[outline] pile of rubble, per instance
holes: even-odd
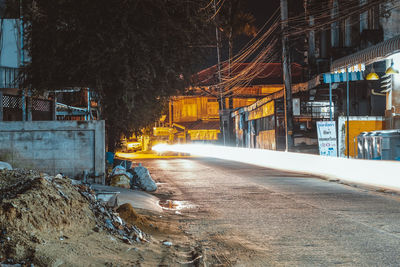
[[[96,225],[93,229],[97,232],[105,230],[112,234],[119,236],[120,239],[126,243],[131,244],[136,241],[137,242],[149,242],[149,236],[147,235],[134,225],[128,224],[120,217],[118,213],[114,212],[114,210],[103,203],[96,200],[95,192],[91,188],[87,186],[81,185],[77,185],[78,190],[88,201],[91,209],[95,215]]]
[[[125,166],[121,164],[114,167],[110,176],[110,185],[125,188],[140,189],[149,192],[153,192],[157,190],[157,186],[155,182],[152,178],[148,169],[143,166],[140,163],[139,166],[133,168]]]
[[[0,170],[0,263],[24,263],[34,262],[36,247],[50,241],[68,239],[69,235],[77,231],[86,232],[107,232],[115,237],[128,244],[136,242],[146,242],[151,238],[134,225],[126,224],[113,209],[96,200],[95,192],[90,187],[59,175],[55,177],[33,171],[17,170]]]

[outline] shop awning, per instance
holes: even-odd
[[[324,83],[332,83],[347,82],[347,74],[345,73],[324,73],[323,76]],[[349,81],[360,81],[364,80],[363,76],[363,72],[350,72],[348,73]]]
[[[337,71],[344,68],[353,66],[359,64],[363,64],[363,63],[367,65],[377,61],[382,60],[400,51],[400,35],[399,35],[373,46],[358,52],[334,61],[331,66],[331,72]]]

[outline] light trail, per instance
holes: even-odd
[[[234,161],[275,169],[314,175],[356,183],[400,191],[400,162],[392,161],[386,161],[366,160],[339,158],[328,157],[306,154],[275,151],[269,150],[229,147],[209,145],[165,145],[161,144],[153,147],[153,150],[160,152],[170,151],[175,152],[188,153],[199,156],[215,158]]]

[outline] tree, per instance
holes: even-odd
[[[222,3],[223,6],[220,7],[220,14],[218,14],[217,26],[224,34],[228,42],[228,76],[232,75],[231,74],[234,46],[234,39],[240,36],[254,37],[257,33],[257,29],[255,25],[255,17],[250,13],[244,11],[244,4],[247,2],[243,0],[227,0]],[[229,108],[233,108],[233,101],[232,97],[229,97]]]
[[[250,13],[244,11],[244,5],[247,1],[239,0],[227,0],[221,9],[221,13],[219,17],[219,27],[226,37],[228,41],[228,59],[230,64],[233,57],[234,43],[234,39],[239,36],[254,37],[257,33],[257,29],[255,25],[255,17]]]
[[[164,102],[171,95],[183,90],[188,85],[194,67],[201,58],[201,52],[193,44],[203,43],[206,38],[206,14],[200,9],[205,5],[203,1],[148,0],[116,0],[112,1],[98,0],[35,0],[24,6],[24,17],[26,28],[26,46],[31,60],[25,68],[26,85],[37,91],[50,90],[74,86],[92,88],[99,96],[102,109],[101,115],[106,121],[109,151],[115,150],[122,133],[127,136],[154,121],[158,118]]]

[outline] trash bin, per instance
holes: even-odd
[[[365,159],[366,157],[365,144],[365,136],[369,133],[367,132],[363,132],[357,136],[357,158],[360,159]]]
[[[382,156],[382,160],[400,160],[400,130],[386,130],[384,131],[380,131],[379,137],[380,139],[380,152]]]
[[[106,152],[106,160],[108,164],[113,165],[114,161],[115,154],[112,152]]]
[[[374,160],[380,160],[382,159],[381,154],[381,131],[373,131],[369,137],[370,139],[370,148],[371,159]]]
[[[371,136],[373,133],[371,132],[369,132],[365,134],[364,139],[364,144],[363,142],[364,148],[364,159],[372,159],[372,141]]]

